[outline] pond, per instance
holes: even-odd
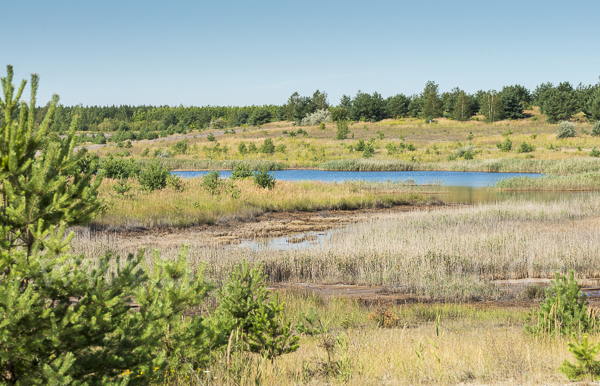
[[[477,187],[483,187],[492,186],[498,181],[504,178],[509,178],[518,176],[536,178],[542,176],[542,174],[534,173],[497,173],[475,172],[431,171],[392,171],[370,172],[327,171],[317,170],[285,170],[281,171],[272,171],[273,175],[276,180],[294,181],[301,181],[305,180],[310,181],[341,182],[351,180],[380,181],[399,181],[412,180],[418,184],[440,184],[444,186]],[[176,171],[172,174],[185,178],[203,177],[208,171]],[[222,171],[221,175],[228,178],[231,174],[231,171]]]

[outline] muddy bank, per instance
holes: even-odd
[[[125,245],[151,245],[155,248],[162,248],[177,245],[187,244],[198,246],[234,245],[245,240],[267,239],[289,236],[292,243],[303,241],[306,233],[323,232],[350,224],[369,220],[382,215],[406,213],[412,211],[427,211],[434,210],[439,207],[455,206],[458,204],[446,204],[442,205],[404,205],[381,209],[337,210],[313,212],[270,212],[264,213],[250,220],[242,220],[234,218],[211,225],[206,224],[187,228],[160,228],[108,229],[80,227],[74,229],[76,233],[94,238],[106,235],[119,239]]]

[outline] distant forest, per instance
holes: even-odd
[[[224,129],[228,127],[257,126],[276,121],[291,121],[301,124],[313,124],[323,121],[378,121],[389,118],[415,117],[429,121],[441,117],[462,121],[468,120],[476,114],[484,115],[486,121],[492,122],[503,119],[520,119],[525,117],[524,111],[537,105],[550,123],[566,120],[581,112],[591,121],[600,120],[600,84],[572,86],[568,81],[556,85],[545,83],[538,86],[533,92],[520,85],[507,86],[500,90],[479,91],[471,95],[458,88],[441,93],[437,84],[431,81],[426,84],[422,93],[409,96],[401,94],[384,98],[377,92],[370,94],[359,91],[352,97],[344,94],[337,105],[331,105],[325,92],[315,91],[312,96],[301,96],[297,92],[292,94],[285,104],[241,107],[229,106],[180,107],[160,106],[57,106],[51,131],[62,134],[68,130],[72,115],[79,114],[77,130],[93,132],[118,132],[112,140],[152,139],[178,133],[209,128]],[[96,135],[96,142],[105,142],[105,137]],[[37,116],[44,116],[42,110]],[[48,106],[39,108],[45,110]]]

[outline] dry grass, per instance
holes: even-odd
[[[112,189],[117,181],[105,180],[101,185],[100,196],[108,200],[107,210],[92,224],[107,227],[129,228],[144,227],[184,227],[201,224],[212,224],[221,220],[236,219],[244,221],[249,220],[264,212],[272,211],[276,212],[311,211],[337,209],[379,208],[402,204],[410,204],[419,201],[418,193],[434,190],[438,187],[419,186],[401,182],[375,183],[360,181],[352,181],[340,183],[329,183],[314,181],[293,182],[277,181],[274,189],[270,190],[261,188],[255,185],[252,180],[236,181],[235,185],[240,194],[236,199],[230,192],[212,195],[201,186],[202,178],[183,179],[185,188],[183,192],[166,189],[150,192],[144,192],[135,181],[130,181],[134,194],[132,198],[124,198],[116,194]]]
[[[191,244],[189,259],[193,268],[206,263],[206,273],[212,280],[221,280],[230,268],[244,259],[254,264],[263,264],[271,282],[330,282],[356,284],[387,285],[401,292],[446,299],[500,298],[512,295],[494,284],[492,280],[550,277],[557,271],[565,273],[570,269],[574,269],[578,278],[600,278],[600,235],[597,230],[600,226],[600,197],[545,203],[514,201],[460,208],[443,208],[428,212],[416,211],[408,213],[384,215],[346,227],[332,233],[330,238],[309,248],[281,250],[266,248],[206,246],[206,239],[200,245],[192,237],[166,241],[157,236],[131,242],[116,235],[103,234],[99,239],[83,234],[74,240],[74,251],[92,257],[111,249],[119,253],[135,252],[142,245],[161,249],[165,258],[174,258],[183,242]]]
[[[204,384],[254,384],[258,378],[263,385],[334,384],[368,385],[471,384],[564,384],[568,380],[556,370],[563,360],[572,359],[567,350],[567,339],[559,337],[535,338],[524,333],[526,311],[516,309],[483,309],[465,305],[413,305],[390,308],[399,316],[400,324],[398,328],[380,329],[367,316],[371,309],[357,302],[336,298],[325,300],[316,297],[291,293],[282,295],[281,299],[286,302],[286,318],[298,323],[300,314],[312,307],[335,338],[336,343],[331,361],[315,339],[303,336],[299,351],[279,358],[272,363],[251,355],[234,355],[230,367],[226,366],[224,357],[219,360],[197,379],[193,376],[186,380],[186,374],[179,374],[180,383],[171,381],[165,384],[199,385]],[[438,314],[440,318],[438,334],[434,322]]]

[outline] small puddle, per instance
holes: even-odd
[[[235,247],[248,248],[256,252],[267,250],[296,250],[305,249],[310,247],[322,245],[330,240],[334,230],[330,230],[323,232],[308,232],[280,237],[264,238],[244,241],[231,247]],[[336,231],[340,231],[339,227]]]

